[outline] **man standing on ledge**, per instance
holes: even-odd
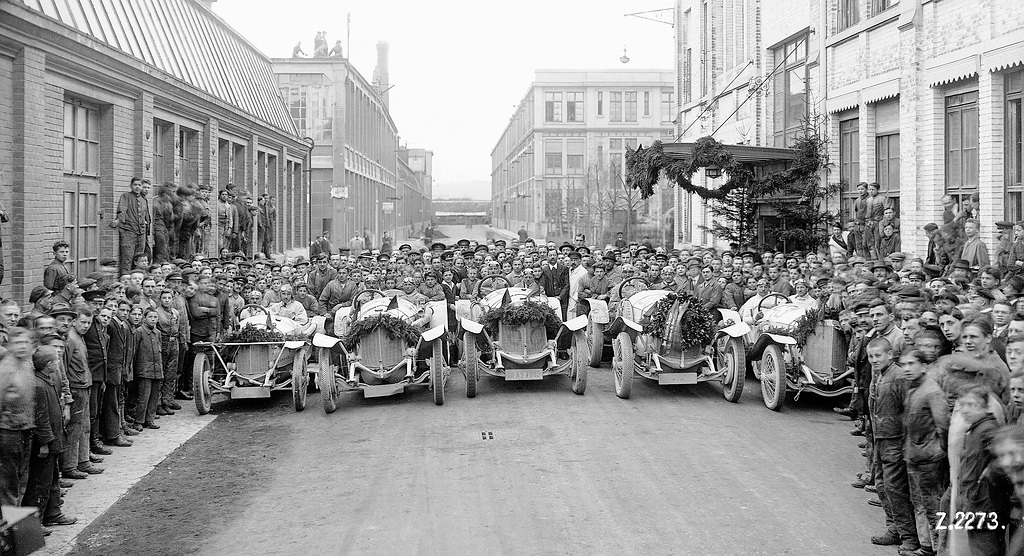
[[[132,177],[130,184],[130,191],[123,193],[118,201],[115,219],[111,222],[110,226],[119,230],[119,275],[127,274],[130,270],[135,256],[146,252],[149,229],[151,220],[148,202],[144,193],[144,184],[148,184],[150,180],[144,180],[138,177]]]

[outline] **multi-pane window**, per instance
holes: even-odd
[[[637,92],[625,92],[625,122],[637,122]]]
[[[566,95],[566,122],[580,122],[584,121],[584,92],[568,92]]]
[[[860,16],[860,0],[838,0],[837,27],[837,31],[842,31],[858,23]]]
[[[900,138],[899,115],[899,99],[894,99],[873,104],[874,113],[875,137],[875,182],[879,183],[881,193],[890,199],[890,205],[898,209],[900,190]]]
[[[562,120],[561,116],[562,100],[561,93],[557,92],[545,92],[545,122],[561,122]]]
[[[300,133],[306,135],[308,127],[307,120],[308,115],[307,94],[307,86],[291,86],[288,90],[288,104],[291,116]]]
[[[1005,218],[1012,222],[1024,221],[1024,183],[1022,183],[1022,166],[1024,166],[1024,144],[1022,144],[1022,134],[1024,134],[1024,110],[1022,110],[1022,101],[1024,101],[1024,71],[1017,71],[1006,75],[1005,80],[1006,96],[1004,138],[1005,168],[1004,176],[1006,191],[1006,197]]]
[[[875,180],[881,187],[881,191],[887,195],[891,194],[898,194],[900,187],[900,133],[889,134],[876,136],[876,176]]]
[[[167,181],[173,180],[173,152],[169,150],[173,142],[171,125],[154,121],[152,136],[152,152],[153,160],[152,164],[153,180],[154,184],[161,184]]]
[[[70,244],[72,258],[66,262],[72,274],[81,278],[96,270],[99,253],[99,239],[100,235],[99,218],[99,187],[98,180],[79,179],[65,182],[63,201],[63,220],[62,225],[63,239]]]
[[[674,91],[661,91],[661,123],[671,123],[675,120],[674,107]]]
[[[874,15],[886,11],[897,3],[893,0],[872,0],[872,7],[871,14]]]
[[[848,185],[852,191],[856,185],[860,180],[859,175],[859,118],[854,118],[841,121],[839,125],[840,133],[840,179]]]
[[[192,183],[198,182],[199,177],[198,142],[198,132],[184,128],[179,128],[178,154],[180,175],[177,183],[185,185]]]
[[[609,92],[610,112],[610,122],[623,122],[623,108],[622,104],[623,92]]]
[[[790,145],[802,126],[807,117],[807,79],[806,69],[807,47],[806,35],[779,46],[774,51],[774,62],[777,69],[773,82],[773,89],[772,93],[773,103],[774,142],[776,147],[785,147]]]
[[[611,184],[614,188],[620,184],[620,179],[625,167],[624,160],[623,139],[614,138],[609,140],[609,173]]]
[[[569,175],[582,175],[584,172],[584,140],[571,139],[567,141],[566,150],[566,173]]]
[[[562,162],[563,158],[563,143],[561,139],[546,139],[544,142],[545,158],[545,175],[563,175],[563,170]]]
[[[597,116],[603,116],[604,114],[603,108],[604,108],[604,95],[603,91],[597,91]]]
[[[650,92],[645,90],[643,94],[644,96],[644,111],[643,113],[645,117],[650,115]]]
[[[99,113],[97,109],[72,101],[64,101],[64,115],[63,130],[64,138],[63,163],[64,173],[74,175],[96,176],[99,172]]]
[[[946,192],[957,196],[977,190],[979,182],[979,130],[978,91],[946,96],[945,160]]]

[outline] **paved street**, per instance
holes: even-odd
[[[73,554],[554,554],[888,554],[894,551],[871,546],[867,537],[883,528],[882,510],[866,505],[867,494],[847,486],[862,462],[847,422],[835,418],[827,401],[806,398],[774,414],[761,405],[758,384],[749,379],[740,405],[725,402],[716,384],[669,388],[638,380],[631,401],[615,398],[609,369],[594,370],[586,396],[574,396],[565,377],[524,385],[485,378],[476,399],[466,399],[461,374],[453,375],[444,407],[435,407],[422,388],[391,399],[346,398],[336,414],[324,415],[315,393],[306,412],[295,413],[284,395],[270,402],[226,403],[214,407],[220,416],[169,457],[80,535]],[[485,431],[493,432],[493,440],[482,440]]]

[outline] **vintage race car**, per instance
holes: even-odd
[[[746,355],[755,375],[761,382],[763,401],[768,408],[776,411],[781,409],[788,391],[795,392],[794,400],[804,392],[809,392],[828,397],[839,396],[853,392],[853,371],[846,368],[847,341],[836,320],[818,319],[815,311],[809,311],[806,305],[794,303],[785,295],[771,292],[759,304],[752,315],[743,315],[755,323],[746,337]]]
[[[707,325],[726,324],[711,335],[711,344],[690,346],[684,345],[679,333],[684,322],[690,315],[691,300],[678,298],[675,293],[665,290],[643,290],[624,298],[610,311],[605,309],[600,302],[590,302],[593,317],[590,328],[591,366],[600,366],[604,346],[610,344],[612,351],[612,364],[616,393],[621,398],[630,398],[634,372],[661,385],[692,384],[713,380],[721,382],[724,396],[729,402],[737,402],[742,394],[746,364],[743,337],[749,328],[734,311],[722,310],[707,320]],[[657,307],[665,312],[662,338],[645,329],[641,324],[650,317]],[[616,286],[621,290],[629,281],[645,281],[637,276]]]
[[[254,314],[240,322],[240,331],[256,333],[242,335],[271,337],[278,336],[287,339],[258,341],[196,342],[192,345],[198,349],[193,365],[193,390],[195,404],[200,414],[206,414],[211,410],[214,393],[228,394],[231,399],[254,398],[269,398],[274,391],[291,390],[296,411],[305,409],[309,378],[307,366],[311,351],[309,339],[315,332],[316,326],[312,321],[304,324],[271,314],[266,308],[254,304],[245,306],[241,310]]]
[[[571,378],[573,393],[585,394],[587,371],[586,316],[581,316],[562,323],[559,299],[540,296],[529,297],[526,288],[513,288],[506,278],[497,275],[478,282],[475,299],[457,302],[463,341],[462,365],[465,375],[467,397],[475,397],[481,373],[503,378],[508,381],[540,380],[548,376],[563,374]],[[502,281],[502,286],[481,296],[485,281]]]
[[[446,361],[445,334],[447,327],[446,301],[431,302],[421,307],[396,296],[388,297],[378,290],[365,290],[356,295],[351,307],[343,307],[335,314],[334,335],[315,334],[312,344],[318,349],[319,371],[317,380],[325,412],[331,413],[336,410],[339,396],[344,391],[361,391],[365,397],[390,396],[404,391],[408,386],[425,385],[432,389],[434,402],[438,405],[444,404],[444,388],[451,369]],[[413,324],[422,319],[429,315],[429,322],[421,329]],[[346,347],[345,339],[353,342]]]

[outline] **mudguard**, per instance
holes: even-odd
[[[474,321],[467,319],[463,318],[461,321],[462,328],[467,331],[474,334],[480,334],[483,330],[483,325]]]
[[[734,338],[746,335],[751,329],[747,323],[739,321],[731,325],[721,329],[720,332]]]
[[[300,340],[292,340],[284,342],[284,347],[291,350],[298,349],[304,346],[305,342]]]
[[[591,299],[588,300],[590,307],[590,321],[600,324],[608,324],[610,320],[608,304],[605,300]]]
[[[580,330],[584,328],[588,325],[588,319],[586,315],[580,315],[563,323],[564,326],[569,330],[574,332]]]
[[[313,345],[319,348],[332,348],[339,343],[342,339],[322,334],[317,333],[313,338]]]
[[[445,326],[442,324],[429,329],[422,334],[423,341],[427,342],[431,342],[435,340],[441,336],[445,331]]]

